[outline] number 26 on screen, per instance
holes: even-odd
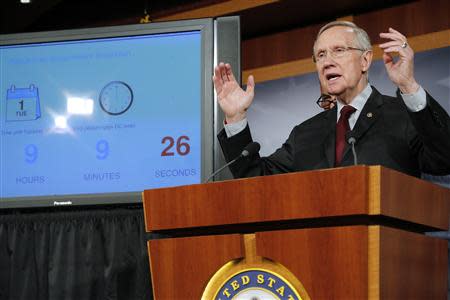
[[[188,136],[183,135],[183,136],[178,137],[175,143],[175,138],[171,136],[166,136],[162,138],[161,142],[163,145],[166,144],[166,147],[162,150],[161,155],[162,156],[173,156],[176,154],[183,156],[189,154],[190,150],[190,146],[188,142],[190,140]]]

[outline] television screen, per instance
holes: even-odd
[[[115,203],[140,201],[140,192],[146,189],[200,183],[213,171],[213,130],[214,122],[211,78],[214,52],[212,19],[65,31],[3,36],[0,46],[1,134],[0,156],[1,168],[1,207]]]

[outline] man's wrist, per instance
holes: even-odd
[[[409,83],[410,84],[399,86],[400,91],[404,94],[413,94],[417,92],[421,86],[414,80]]]
[[[244,130],[247,125],[247,119],[243,119],[243,120],[233,123],[224,125],[224,129],[228,138],[229,138],[239,133]]]
[[[421,87],[419,85],[419,90],[418,88],[417,92],[408,94],[400,93],[400,94],[403,99],[403,100],[409,111],[414,112],[418,112],[424,109],[427,105],[426,94],[425,90]]]
[[[246,119],[246,113],[239,113],[236,115],[231,117],[227,116],[225,116],[225,124],[231,124],[239,122],[245,119]]]

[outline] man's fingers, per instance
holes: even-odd
[[[399,56],[407,59],[410,60],[413,58],[414,54],[413,50],[410,47],[404,48],[400,46],[396,45],[388,47],[382,49],[384,53],[392,54],[393,53],[398,53]]]
[[[222,84],[222,80],[220,79],[215,75],[212,77],[214,86],[216,90],[216,93],[219,94],[221,93],[223,85]]]
[[[393,61],[393,56],[388,53],[383,53],[383,58],[382,56],[384,64],[389,66],[392,65]]]
[[[226,64],[220,63],[214,68],[214,75],[218,78],[216,79],[222,80],[222,84],[225,79],[223,75],[224,71],[225,65]]]
[[[391,42],[387,42],[379,45],[380,48],[384,49],[390,47],[397,46],[401,46],[402,43],[399,41],[389,41]]]
[[[216,80],[220,80],[221,82],[222,78],[220,68],[221,67],[217,66],[214,69],[214,78],[215,76]]]
[[[223,85],[223,81],[221,77],[220,70],[218,66],[216,66],[214,70],[213,82],[217,93],[218,95],[222,91]]]
[[[392,40],[402,42],[404,42],[405,38],[397,34],[393,33],[380,33],[380,37],[383,38]]]
[[[255,92],[254,91],[255,84],[253,75],[250,75],[247,80],[247,84],[246,91],[251,93]]]
[[[380,44],[380,48],[384,49],[387,48],[391,47],[398,46],[400,47],[399,51],[405,49],[401,46],[407,42],[407,38],[402,34],[396,30],[392,28],[389,28],[389,32],[385,33],[380,33],[380,37],[383,38],[391,40],[385,43]]]
[[[229,80],[228,79],[226,68],[226,65],[224,63],[220,63],[219,65],[219,69],[221,77],[221,78],[224,82]]]
[[[380,48],[381,47],[387,44],[392,43],[394,44],[395,43],[400,46],[406,42],[407,40],[403,35],[395,33],[380,33],[380,37],[386,39],[391,40],[387,42],[380,44]]]
[[[231,65],[229,64],[225,64],[225,69],[227,77],[228,80],[231,81],[236,81],[236,80],[232,71]]]
[[[389,28],[389,32],[396,34],[402,38],[404,40],[406,40],[406,38],[403,34],[396,30],[392,28]]]
[[[384,53],[395,53],[395,52],[399,53],[405,50],[400,46],[393,46],[391,47],[385,48],[383,49]]]

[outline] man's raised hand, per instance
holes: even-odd
[[[389,28],[388,32],[384,33],[380,33],[380,37],[388,40],[388,41],[379,45],[383,52],[383,60],[388,74],[393,83],[397,85],[402,92],[406,94],[411,94],[416,92],[419,88],[419,86],[414,77],[414,52],[408,44],[405,36],[393,28]],[[392,53],[398,53],[399,57],[395,63]]]
[[[225,115],[226,123],[233,123],[246,118],[246,112],[254,97],[254,85],[255,87],[254,79],[252,75],[248,77],[246,90],[244,91],[234,77],[230,64],[221,63],[215,67],[213,81],[217,95],[219,104]]]

